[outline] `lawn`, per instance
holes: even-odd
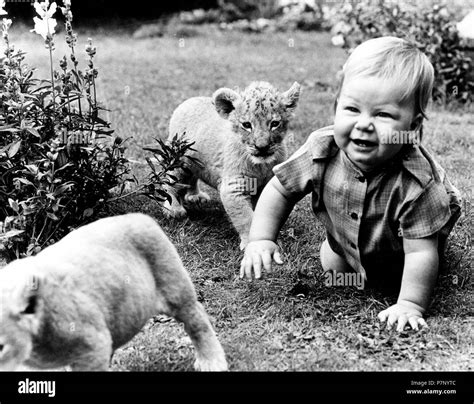
[[[226,353],[231,371],[393,370],[473,370],[471,353],[473,340],[471,263],[472,171],[473,109],[433,106],[425,127],[424,143],[434,153],[464,197],[464,211],[449,242],[446,258],[427,318],[430,329],[417,332],[409,331],[398,334],[379,325],[376,318],[378,312],[393,302],[395,297],[355,288],[324,287],[319,258],[319,246],[324,236],[323,229],[312,216],[308,197],[304,199],[292,213],[281,233],[285,262],[273,275],[255,283],[238,279],[240,257],[238,238],[224,212],[216,193],[211,191],[215,201],[207,211],[195,213],[184,221],[166,220],[157,204],[143,197],[132,197],[112,205],[111,214],[139,211],[155,217],[177,248],[193,280],[200,299],[211,317]],[[219,87],[244,87],[253,80],[267,80],[284,91],[296,80],[303,86],[300,102],[290,129],[289,146],[292,151],[302,144],[311,131],[331,123],[337,71],[345,60],[344,51],[331,45],[330,36],[325,33],[242,34],[201,27],[190,38],[182,32],[160,38],[133,39],[128,30],[85,32],[80,34],[80,43],[85,44],[86,36],[92,36],[97,47],[98,85],[99,96],[110,111],[107,115],[118,135],[129,139],[128,156],[135,161],[134,172],[139,179],[147,175],[142,146],[153,142],[154,137],[166,138],[169,119],[174,108],[187,97],[210,94]],[[181,325],[170,319],[158,315],[129,344],[117,351],[112,360],[112,370],[192,370],[193,348]],[[26,32],[26,27],[18,27],[11,33],[11,41],[18,47],[28,52],[27,62],[38,67],[40,77],[48,78],[48,57],[39,37]],[[56,54],[58,60],[65,52],[64,46],[58,38]]]

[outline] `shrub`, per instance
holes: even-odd
[[[454,99],[463,102],[473,101],[474,83],[470,77],[473,61],[465,54],[463,41],[458,34],[454,21],[454,16],[444,7],[437,5],[422,8],[405,6],[396,2],[383,0],[376,1],[370,0],[364,0],[353,6],[346,4],[339,9],[339,21],[333,28],[333,32],[339,35],[333,38],[333,43],[339,43],[349,50],[368,39],[388,35],[397,36],[409,40],[417,45],[420,50],[427,54],[434,67],[435,73],[435,80],[433,94],[433,99],[448,102]]]
[[[244,19],[249,20],[260,18],[264,18],[269,19],[274,17],[279,13],[278,0],[265,0],[261,1],[255,0],[218,0],[218,5],[223,17],[224,21],[231,22]]]
[[[190,151],[194,151],[193,146],[194,142],[191,143],[186,140],[184,134],[176,134],[168,144],[160,139],[155,139],[157,146],[152,146],[144,147],[143,149],[152,153],[152,158],[146,156],[146,161],[150,168],[146,182],[138,189],[142,189],[141,193],[158,202],[162,202],[168,200],[171,204],[171,197],[165,190],[165,186],[169,186],[177,188],[185,185],[177,183],[177,177],[172,173],[176,170],[181,169],[188,172],[190,164],[201,165],[199,160],[187,154]]]
[[[97,100],[96,81],[98,72],[94,65],[96,50],[90,38],[86,46],[87,68],[83,71],[78,69],[76,50],[77,37],[72,28],[71,0],[65,0],[61,10],[65,18],[66,41],[71,53],[60,60],[58,70],[53,69],[54,32],[56,4],[47,1],[33,4],[40,18],[36,17],[34,31],[42,35],[50,55],[51,77],[48,81],[34,78],[34,69],[24,63],[25,55],[10,43],[8,31],[12,20],[2,19],[2,34],[6,47],[0,69],[0,244],[7,260],[32,255],[59,239],[73,229],[92,220],[108,203],[132,194],[140,193],[160,202],[171,197],[163,190],[164,185],[177,186],[173,171],[179,168],[187,169],[186,164],[199,163],[194,159],[185,155],[193,145],[176,136],[168,145],[157,139],[158,147],[145,148],[153,153],[156,159],[146,158],[151,169],[144,184],[139,184],[131,193],[123,194],[127,183],[137,181],[129,176],[130,162],[124,157],[126,141],[114,136],[109,124],[99,115],[104,109]],[[0,0],[0,13],[4,3]]]
[[[291,1],[287,1],[285,5],[282,6],[280,10],[281,16],[277,21],[278,29],[284,31],[294,30],[311,31],[319,31],[325,29],[325,21],[327,17],[325,14],[327,7],[322,7],[320,2],[312,2]]]
[[[54,47],[54,37],[56,4],[47,2],[34,4],[39,17],[35,17],[35,32],[43,37],[50,56],[51,76],[47,81],[35,78],[34,69],[24,64],[24,54],[10,43],[8,31],[12,20],[2,19],[2,34],[6,47],[0,73],[0,215],[1,229],[0,240],[8,260],[33,254],[63,236],[73,228],[89,220],[106,202],[113,188],[125,186],[129,169],[128,160],[123,157],[125,148],[122,140],[114,136],[109,123],[101,118],[100,113],[103,109],[98,102],[95,82],[98,72],[94,65],[95,48],[90,39],[86,47],[87,67],[84,71],[79,70],[75,51],[77,38],[72,29],[72,17],[70,2],[66,0],[62,11],[66,19],[66,40],[71,52],[68,58],[61,59],[58,70],[53,69],[52,58]]]

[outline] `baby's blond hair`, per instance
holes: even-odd
[[[385,79],[393,80],[405,88],[400,101],[405,101],[413,97],[415,104],[415,115],[420,114],[425,118],[427,106],[431,97],[434,79],[434,69],[427,56],[423,53],[413,44],[401,38],[388,36],[368,40],[356,47],[349,57],[343,67],[339,91],[341,90],[344,80],[358,76],[368,76],[373,75]]]

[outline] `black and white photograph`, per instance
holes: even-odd
[[[293,402],[309,395],[319,402],[436,402],[473,403],[474,350],[472,256],[474,105],[474,0],[185,0],[169,2],[90,0],[0,0],[0,403],[33,402],[106,402],[108,398],[145,402],[145,395],[156,393],[155,402],[180,402],[179,390],[191,401],[219,391],[219,403],[228,399],[264,402],[271,397]]]

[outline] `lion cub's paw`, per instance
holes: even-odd
[[[224,356],[220,357],[217,357],[210,360],[200,359],[196,359],[195,363],[194,364],[194,369],[197,371],[226,371],[228,370],[228,366]]]
[[[196,194],[186,194],[184,198],[185,202],[200,207],[206,206],[209,203],[210,199],[209,195],[207,193],[200,191],[202,192],[200,192]]]
[[[168,218],[181,219],[187,217],[187,213],[184,207],[180,205],[176,204],[177,205],[172,205],[167,201],[166,200],[163,204],[163,212],[164,216]]]

